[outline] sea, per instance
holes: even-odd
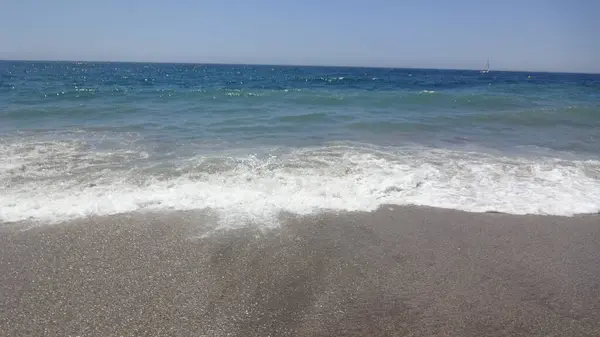
[[[1,61],[0,66],[0,222],[55,223],[78,218],[143,211],[195,210],[213,214],[224,227],[253,224],[276,225],[282,212],[303,215],[329,211],[372,211],[384,205],[418,205],[481,212],[570,216],[600,212],[600,75],[520,72],[374,68],[181,64]]]

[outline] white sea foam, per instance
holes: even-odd
[[[13,144],[0,146],[0,183],[3,187],[0,193],[0,221],[36,220],[46,222],[55,222],[92,215],[105,215],[141,210],[164,210],[211,209],[217,213],[223,226],[235,226],[250,223],[276,226],[278,214],[282,211],[305,214],[326,210],[371,211],[383,204],[416,204],[472,211],[497,211],[518,214],[542,214],[565,215],[600,211],[600,161],[562,160],[548,157],[534,158],[505,157],[483,153],[423,148],[381,148],[360,145],[336,144],[317,148],[241,151],[181,158],[175,163],[145,161],[147,154],[130,150],[94,151],[77,142],[54,142],[41,144]]]

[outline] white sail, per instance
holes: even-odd
[[[486,63],[486,65],[484,69],[484,70],[481,71],[481,73],[488,73],[489,71],[489,57]]]

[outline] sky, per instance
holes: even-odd
[[[0,0],[0,59],[221,63],[367,66],[467,69],[482,69],[489,57],[492,70],[516,70],[586,72],[600,73],[600,0],[276,0]]]

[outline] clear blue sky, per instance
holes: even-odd
[[[600,72],[600,0],[294,0],[0,0],[0,59],[38,59],[189,62],[346,65],[450,68],[482,68],[488,56],[493,69]]]

